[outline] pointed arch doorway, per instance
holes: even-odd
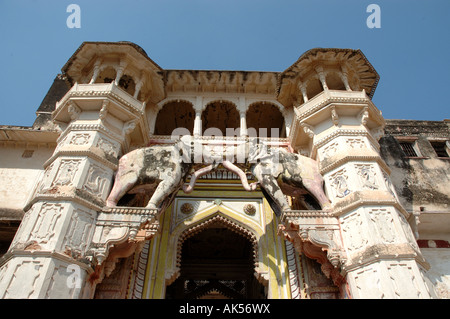
[[[181,238],[182,242],[180,266],[180,276],[170,285],[166,289],[166,299],[263,299],[267,298],[266,288],[255,277],[255,243],[248,234],[244,234],[235,229],[228,227],[219,218],[192,232],[187,231]]]

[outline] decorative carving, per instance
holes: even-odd
[[[356,212],[342,219],[341,222],[342,229],[345,241],[347,244],[346,246],[349,251],[355,251],[362,248],[368,244],[368,240],[366,234],[362,232],[364,232],[364,227],[360,213]]]
[[[88,143],[90,138],[90,134],[88,133],[77,133],[73,135],[68,144],[75,145],[84,145]]]
[[[339,286],[342,283],[343,279],[339,272],[338,268],[346,262],[345,254],[340,246],[339,227],[337,219],[321,211],[294,211],[284,213],[282,218],[283,224],[279,228],[279,232],[289,241],[293,244],[298,253],[305,253],[305,255],[316,260],[322,265],[321,269],[328,278],[332,278],[335,284]]]
[[[374,170],[373,165],[367,164],[357,164],[356,167],[358,176],[360,177],[360,180],[362,184],[362,188],[365,189],[375,190],[379,188],[377,184],[376,178],[376,174]]]
[[[256,209],[255,205],[251,204],[246,204],[243,209],[246,214],[251,216],[255,215],[256,211]]]
[[[309,125],[305,123],[301,123],[301,127],[302,126],[305,133],[311,138],[315,137],[314,136],[314,132],[312,126]]]
[[[348,195],[351,191],[348,186],[347,182],[347,178],[348,178],[346,174],[345,169],[343,169],[333,174],[329,177],[330,183],[330,184],[333,188],[335,193],[335,197],[342,198]]]
[[[332,156],[337,152],[339,145],[338,141],[336,141],[331,143],[322,149],[322,156],[324,159]]]
[[[369,116],[368,107],[366,107],[368,106],[364,107],[364,109],[360,112],[359,117],[362,125],[366,125],[369,118]]]
[[[286,252],[287,262],[289,274],[289,280],[292,298],[293,299],[301,299],[302,295],[301,290],[302,281],[300,277],[299,273],[297,258],[298,252],[295,251],[294,247],[290,241],[286,241]]]
[[[44,192],[46,189],[46,184],[50,182],[49,179],[52,172],[53,166],[54,166],[54,162],[48,166],[46,167],[44,175],[36,191],[37,194]]]
[[[104,121],[106,119],[108,112],[107,108],[109,104],[109,102],[108,100],[104,100],[102,104],[102,106],[99,112],[99,116],[100,120]]]
[[[69,101],[70,105],[68,107],[68,112],[72,121],[74,121],[78,119],[80,114],[81,114],[81,110],[73,101]]]
[[[113,208],[106,208],[99,212],[95,224],[95,230],[92,242],[89,248],[87,255],[88,259],[92,262],[101,265],[106,259],[112,246],[120,244],[128,241],[131,242],[141,241],[148,238],[138,236],[139,231],[145,228],[146,225],[154,222],[159,210],[134,207],[115,207]]]
[[[360,149],[365,147],[365,143],[363,139],[361,138],[347,138],[346,141],[346,143],[350,148],[355,149]]]
[[[193,205],[190,203],[184,203],[180,208],[180,210],[182,213],[187,215],[188,214],[192,213],[194,209]]]
[[[332,106],[331,109],[331,116],[333,124],[337,126],[339,123],[339,117],[335,108],[335,106]]]
[[[101,198],[102,197],[105,190],[105,188],[109,180],[109,178],[107,175],[106,171],[97,166],[92,165],[94,166],[90,166],[87,176],[85,184],[83,188],[87,190],[97,197]]]
[[[131,133],[136,127],[136,120],[130,120],[124,124],[123,131],[125,135],[127,135]]]
[[[373,223],[375,230],[378,235],[377,237],[380,238],[382,243],[394,243],[397,236],[393,223],[393,218],[390,211],[384,208],[380,209],[373,208],[368,212],[370,219]]]
[[[92,230],[94,225],[95,217],[93,213],[88,212],[81,210],[75,210],[72,214],[70,224],[68,228],[69,230],[65,237],[65,245],[66,253],[75,258],[79,258],[85,254],[90,238],[92,234]]]
[[[64,207],[60,204],[54,204],[44,203],[38,215],[36,223],[33,229],[31,238],[39,243],[47,243],[52,240],[55,235],[56,225],[61,217]]]
[[[334,230],[315,227],[314,229],[310,229],[300,228],[299,232],[300,238],[304,241],[308,241],[316,246],[320,247],[327,250],[327,257],[329,261],[334,267],[338,267],[340,264],[341,255],[340,250],[337,245],[334,236]]]
[[[78,169],[78,166],[80,162],[80,160],[62,160],[56,177],[52,185],[65,186],[72,186],[72,183],[76,173]]]
[[[117,148],[114,144],[106,139],[100,137],[97,143],[97,147],[98,147],[102,150],[103,150],[106,155],[111,155],[109,156],[117,157],[118,153]]]

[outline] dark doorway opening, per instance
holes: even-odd
[[[253,246],[249,239],[225,227],[216,224],[203,230],[185,240],[182,245],[180,276],[166,290],[166,299],[266,299],[265,288],[255,277]]]

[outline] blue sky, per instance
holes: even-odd
[[[0,125],[32,125],[35,118],[35,112],[61,68],[83,41],[130,41],[140,45],[159,66],[166,69],[193,69],[283,71],[295,62],[302,53],[314,47],[332,47],[361,49],[381,77],[373,101],[387,119],[443,120],[450,117],[450,105],[446,98],[450,85],[450,0],[309,0],[305,1],[295,0],[131,0],[123,1],[33,0],[0,0],[1,73],[0,80]],[[67,7],[71,2],[81,7],[81,28],[67,28],[66,21],[68,16]],[[368,28],[366,22],[368,15],[365,8],[372,3],[380,6],[381,28]]]

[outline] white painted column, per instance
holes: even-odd
[[[328,124],[316,125],[313,140],[324,178],[326,191],[333,205],[332,214],[339,220],[342,248],[346,256],[342,259],[341,272],[345,277],[351,298],[359,299],[372,298],[432,298],[436,295],[428,283],[424,274],[428,266],[420,251],[408,222],[409,214],[399,203],[389,182],[390,170],[379,154],[379,143],[366,124],[376,125],[381,116],[368,100],[366,105],[354,105],[362,110],[355,114],[355,118],[351,125],[339,119],[339,108],[333,108],[334,117],[328,119]],[[355,127],[358,120],[360,125]]]
[[[104,100],[98,113],[92,111],[92,102],[84,96],[78,100],[70,98],[59,107],[55,116],[58,121],[68,120],[68,126],[58,139],[58,144],[51,158],[44,164],[45,172],[31,201],[25,209],[25,215],[0,268],[0,298],[50,298],[61,298],[65,299],[92,298],[95,287],[88,279],[93,270],[90,260],[92,254],[90,252],[98,213],[103,207],[112,185],[113,174],[117,167],[119,154],[125,144],[127,129],[133,126],[134,121],[126,118],[121,134],[118,126],[115,130],[107,126],[120,124],[116,117],[110,122],[109,107],[122,107]],[[91,98],[98,100],[98,95]]]
[[[195,114],[194,123],[193,135],[196,137],[202,136],[202,122],[201,118],[203,109],[204,109],[203,102],[203,98],[201,97],[197,97],[196,100],[194,107]]]
[[[246,104],[246,100],[245,97],[239,97],[238,104],[239,102],[238,108],[240,119],[240,136],[243,137],[247,137],[248,135],[248,130],[247,126],[246,115],[248,107]]]
[[[308,102],[308,98],[306,88],[306,84],[302,82],[299,82],[298,86],[302,94],[303,99],[304,103]]]
[[[321,66],[317,66],[315,69],[319,77],[319,79],[322,85],[324,91],[326,91],[328,90],[328,86],[327,86],[325,74],[322,67]]]
[[[245,137],[248,136],[248,133],[246,119],[246,113],[245,111],[241,111],[239,112],[240,116],[240,135],[241,137]]]

